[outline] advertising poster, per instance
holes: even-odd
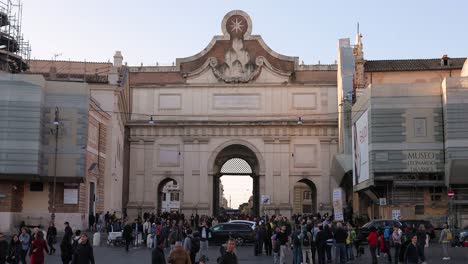
[[[353,125],[352,129],[353,161],[353,185],[356,185],[365,181],[369,179],[369,156],[368,121],[368,109],[362,115]]]
[[[343,208],[343,192],[341,188],[335,188],[333,191],[333,205],[335,220],[338,221],[344,221]]]

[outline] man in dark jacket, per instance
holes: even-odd
[[[337,228],[334,234],[334,236],[336,243],[336,253],[335,260],[337,263],[344,264],[346,261],[346,243],[347,233],[344,229],[341,222],[337,222]]]
[[[159,236],[156,241],[157,241],[157,245],[155,249],[152,252],[152,264],[166,264],[164,253],[164,239],[161,239]]]
[[[225,254],[220,257],[218,263],[221,264],[237,264],[238,262],[237,257],[234,252],[236,245],[236,243],[234,239],[229,239],[226,245],[226,250]]]
[[[123,234],[122,235],[125,240],[126,249],[127,253],[129,250],[129,246],[131,242],[132,238],[132,226],[130,224],[126,224],[123,230]]]
[[[80,243],[77,247],[73,255],[72,264],[95,264],[93,249],[90,244],[88,238],[89,237],[85,234],[81,234]]]

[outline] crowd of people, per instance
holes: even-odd
[[[219,223],[237,219],[250,220],[254,222],[254,256],[272,256],[273,264],[300,264],[305,263],[314,264],[337,263],[341,264],[353,262],[360,263],[359,259],[369,250],[373,264],[378,262],[378,258],[382,257],[380,262],[397,263],[426,263],[425,248],[429,247],[429,237],[423,225],[416,227],[405,227],[402,231],[398,225],[393,226],[385,223],[381,229],[372,228],[364,235],[360,228],[356,228],[350,223],[336,221],[333,215],[294,215],[290,218],[281,215],[267,216],[254,218],[243,215],[213,217],[192,215],[188,218],[178,213],[164,213],[158,216],[147,213],[131,222],[125,217],[118,219],[115,214],[108,213],[89,226],[90,230],[114,232],[121,232],[127,252],[130,245],[139,246],[146,246],[152,249],[152,264],[169,263],[178,264],[207,263],[209,241],[212,237],[211,228]],[[25,263],[28,257],[31,264],[42,264],[45,260],[45,254],[56,254],[57,230],[51,222],[46,233],[38,228],[28,229],[23,222],[20,226],[18,234],[12,236],[10,243],[7,242],[4,235],[0,232],[0,264],[7,263],[16,264]],[[79,230],[73,231],[68,222],[65,222],[64,234],[60,244],[60,256],[64,264],[94,264],[94,254],[87,235]],[[230,238],[220,249],[220,257],[216,259],[216,263],[225,264],[237,263],[236,249],[236,239]],[[445,224],[438,241],[442,244],[444,260],[449,260],[448,250],[453,237],[451,232]],[[363,246],[367,240],[368,250]]]
[[[26,264],[29,257],[29,264],[45,264],[45,254],[54,255],[56,251],[55,245],[57,242],[57,230],[53,223],[51,222],[46,232],[37,227],[30,229],[26,227],[24,221],[20,225],[18,234],[13,234],[9,244],[5,239],[4,234],[0,233],[0,264],[8,263],[13,264]],[[65,224],[64,235],[60,244],[60,256],[64,264],[95,264],[94,260],[93,249],[90,244],[88,239],[88,235],[83,233],[79,230],[73,231],[67,221]]]

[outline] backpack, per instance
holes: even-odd
[[[307,246],[306,247],[310,246],[310,239],[307,232],[303,232],[303,246]]]
[[[299,232],[295,232],[293,235],[293,242],[294,246],[300,246],[301,244],[299,237],[300,233]]]
[[[196,254],[200,249],[200,239],[199,237],[195,237],[191,239],[191,248],[190,252]]]
[[[447,241],[451,241],[453,239],[452,234],[450,230],[447,230],[446,239]]]
[[[280,252],[280,245],[281,247],[279,239],[275,238],[275,244],[273,250],[273,252],[278,253]]]

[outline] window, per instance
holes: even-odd
[[[416,205],[415,208],[415,214],[418,215],[424,215],[424,205]]]
[[[33,192],[42,192],[43,190],[43,183],[41,182],[31,182],[30,185],[30,191]]]
[[[312,213],[312,205],[303,205],[302,212],[304,214],[308,214]]]
[[[442,200],[443,188],[441,187],[430,187],[430,189],[431,201],[440,201]]]
[[[166,201],[166,193],[162,193],[162,198],[161,199],[162,201]]]
[[[414,136],[417,137],[425,137],[427,136],[426,125],[426,118],[415,118],[414,121]]]
[[[311,192],[309,191],[304,191],[303,196],[303,200],[311,200]]]
[[[172,192],[174,193],[170,193],[170,200],[173,201],[179,201],[179,193]]]

